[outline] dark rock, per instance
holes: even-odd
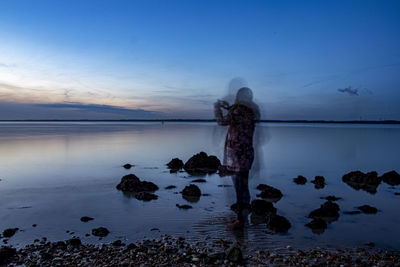
[[[261,193],[256,195],[258,196],[256,197],[260,197],[268,201],[275,202],[279,201],[282,197],[283,196],[280,190],[277,189],[271,186],[270,186],[263,184],[259,184],[257,187],[258,190],[261,190]]]
[[[192,206],[188,205],[184,204],[186,205],[182,205],[176,204],[176,208],[177,207],[180,209],[192,209]]]
[[[0,250],[0,265],[6,265],[10,260],[16,254],[16,250],[15,248],[7,247],[1,247]]]
[[[3,237],[8,238],[12,237],[19,229],[20,228],[7,228],[9,229],[5,229],[3,232]]]
[[[328,201],[323,204],[317,209],[311,212],[308,217],[311,218],[317,218],[325,220],[327,222],[331,222],[337,220],[339,216],[339,212],[340,208],[337,204],[330,201]]]
[[[53,259],[53,255],[49,253],[44,251],[40,251],[40,253],[39,253],[42,260],[47,261]]]
[[[356,190],[360,190],[361,189],[369,193],[374,194],[377,192],[377,188],[381,182],[382,178],[378,177],[376,172],[372,172],[366,173],[366,174],[360,171],[355,171],[347,174],[342,177],[342,181],[349,185],[351,187]]]
[[[109,230],[107,228],[103,227],[99,227],[99,228],[92,229],[92,235],[96,236],[103,237],[107,236],[109,234]]]
[[[297,184],[304,185],[307,181],[307,179],[303,176],[299,175],[298,177],[293,179],[293,181]]]
[[[266,202],[268,201],[256,199],[251,202],[251,211],[256,214],[259,215],[266,215],[271,213],[274,214],[276,213],[276,208],[274,207],[273,206],[271,202]]]
[[[117,185],[117,189],[126,192],[135,192],[150,191],[154,191],[158,190],[158,186],[151,182],[144,181],[140,181],[140,180],[137,176],[133,174],[130,174],[123,177],[122,178],[120,184]]]
[[[209,157],[205,152],[201,152],[193,156],[185,163],[183,168],[189,173],[195,175],[195,174],[214,173],[216,172],[221,164],[219,159],[217,157],[210,155]]]
[[[123,245],[121,240],[116,240],[113,242],[112,243],[113,246],[117,246],[118,247]]]
[[[204,179],[196,179],[191,182],[195,183],[204,183],[207,181]]]
[[[330,201],[336,201],[342,199],[342,198],[331,195],[330,195],[326,197],[321,197],[321,199],[324,199]]]
[[[363,213],[370,214],[376,214],[378,212],[377,208],[367,205],[364,205],[357,208],[363,212]]]
[[[266,216],[264,215],[260,215],[253,213],[250,216],[250,220],[253,225],[257,225],[266,223]]]
[[[59,241],[55,243],[54,246],[56,249],[65,249],[67,245],[66,244],[64,241]]]
[[[313,183],[315,188],[317,189],[321,189],[324,188],[325,184],[325,178],[322,176],[315,176],[314,180],[310,182]]]
[[[147,192],[145,191],[141,191],[143,192],[139,192],[135,193],[135,198],[139,200],[147,201],[156,200],[158,199],[158,196],[152,193]]]
[[[322,234],[325,230],[327,227],[327,223],[323,220],[318,218],[314,218],[310,223],[306,224],[307,227],[311,228],[312,232],[316,234]]]
[[[173,158],[170,162],[166,164],[171,170],[176,170],[176,171],[180,169],[182,169],[182,168],[184,165],[183,161],[178,158]]]
[[[37,227],[37,224],[32,224],[32,227]]]
[[[128,164],[126,164],[122,166],[126,169],[129,169],[133,167],[133,165],[126,163]]]
[[[396,171],[392,170],[392,171],[386,173],[381,176],[381,179],[386,183],[392,186],[400,185],[400,173],[399,175]]]
[[[400,192],[395,192],[394,195],[400,195]]]
[[[133,243],[131,243],[126,246],[126,250],[132,250],[138,247]]]
[[[223,165],[220,165],[218,168],[218,175],[221,177],[234,175],[235,173],[235,172],[228,170],[227,166]]]
[[[198,186],[194,185],[195,184],[190,184],[190,185],[185,187],[182,192],[182,195],[192,197],[199,197],[201,196],[201,192]]]
[[[360,211],[344,211],[343,213],[347,215],[354,215],[359,214],[362,212]]]
[[[243,259],[242,251],[241,250],[238,245],[234,244],[236,245],[231,246],[226,252],[226,259],[232,262],[238,263],[242,261]]]
[[[279,232],[281,233],[286,232],[290,229],[291,225],[290,223],[285,217],[271,213],[266,216],[266,220],[267,228],[275,232]]]
[[[169,189],[173,189],[177,187],[174,185],[170,185],[164,188],[168,190]]]
[[[79,219],[83,222],[87,222],[95,219],[87,216],[84,216]]]
[[[67,239],[66,244],[71,246],[74,247],[78,247],[82,244],[80,239],[78,238],[72,238],[68,240]]]

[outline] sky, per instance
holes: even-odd
[[[378,0],[327,1],[266,0],[262,1],[218,0],[100,1],[82,0],[0,0],[0,120],[31,119],[211,119],[213,115],[213,103],[244,86],[251,88],[262,113],[262,119],[293,120],[301,119],[320,120],[400,120],[400,1]]]

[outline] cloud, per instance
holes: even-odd
[[[350,95],[354,95],[358,96],[359,95],[358,93],[358,89],[354,88],[356,89],[354,89],[350,86],[342,89],[336,89],[340,92],[344,93],[348,93]]]

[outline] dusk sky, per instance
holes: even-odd
[[[365,120],[400,119],[400,1],[337,1],[193,1],[108,1],[0,0],[0,119],[98,119],[213,118],[213,102],[227,95],[232,86],[246,85],[251,88],[262,111],[262,119]]]

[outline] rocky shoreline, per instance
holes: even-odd
[[[182,237],[164,236],[157,240],[145,240],[135,243],[125,244],[119,240],[109,243],[100,245],[82,244],[79,238],[75,238],[65,241],[36,243],[17,250],[10,247],[1,247],[0,252],[0,265],[15,266],[147,266],[324,266],[400,266],[400,253],[360,248],[333,251],[318,249],[311,249],[307,251],[296,250],[288,248],[288,252],[281,254],[269,251],[249,250],[243,245],[229,241],[220,240],[192,243],[188,242]]]

